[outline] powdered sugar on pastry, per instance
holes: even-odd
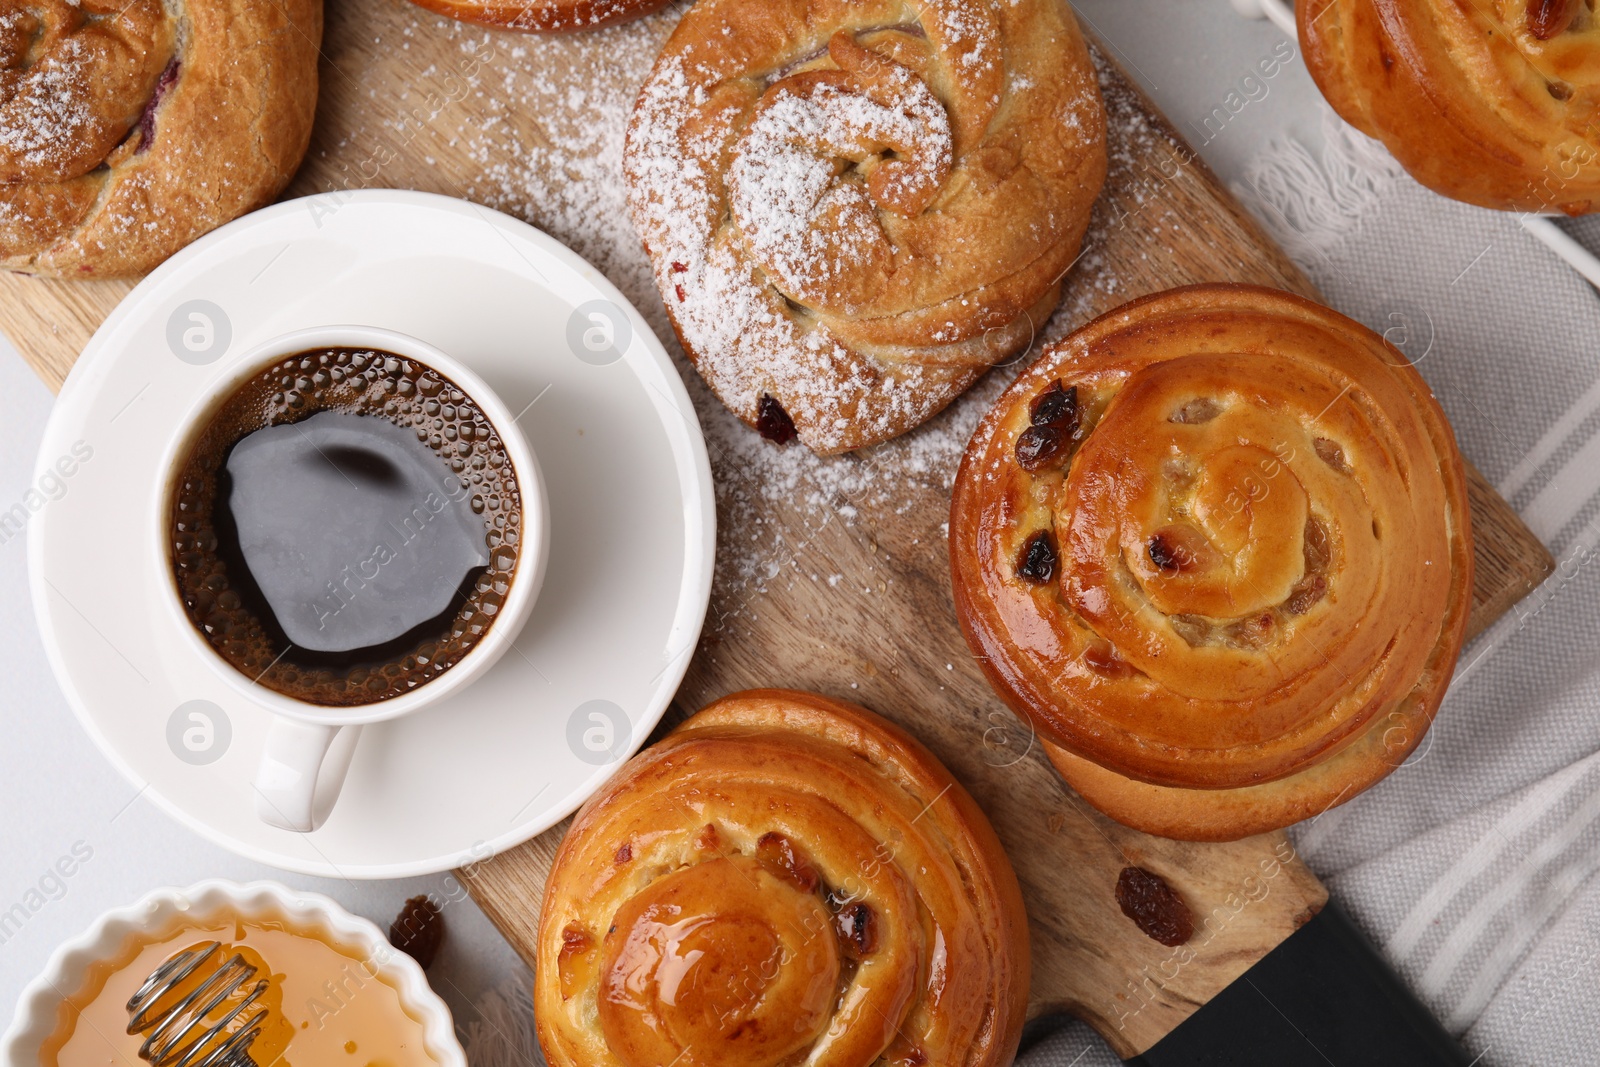
[[[655,254],[657,280],[685,346],[720,397],[752,422],[761,395],[778,396],[797,426],[806,425],[825,440],[846,437],[863,396],[874,395],[879,438],[890,436],[889,427],[899,421],[919,422],[938,407],[924,403],[924,371],[914,365],[877,380],[868,367],[852,365],[849,352],[824,329],[808,330],[785,310],[785,300],[776,290],[759,284],[741,246],[729,240],[713,241],[707,221],[722,213],[723,182],[698,161],[638,141],[631,165],[649,174],[663,201],[675,206],[658,214],[664,237]],[[636,116],[656,107],[675,109],[688,85],[669,70],[668,76],[648,82]],[[732,401],[724,389],[738,389]]]
[[[879,222],[869,183],[841,181],[836,159],[869,159],[886,148],[902,155],[905,168],[891,177],[900,200],[919,205],[931,200],[949,173],[952,135],[945,110],[926,85],[898,67],[893,78],[904,95],[899,109],[823,82],[807,95],[786,89],[774,94],[757,115],[738,146],[729,174],[732,211],[755,257],[775,275],[787,293],[824,295],[840,286],[844,266],[893,255],[892,243]]]
[[[135,0],[113,3],[106,0],[84,0],[81,6],[62,3],[11,7],[0,23],[0,128],[0,182],[71,180],[98,166],[136,123],[173,50],[173,30],[159,0]]]
[[[686,351],[718,396],[749,424],[776,403],[808,446],[821,453],[845,451],[894,437],[938,412],[989,366],[1027,345],[1053,309],[1104,174],[1103,115],[1086,49],[1068,10],[1053,0],[947,0],[920,8],[880,0],[849,6],[818,0],[707,0],[686,14],[642,91],[630,128],[626,164],[632,213],[652,260],[656,280]]]
[[[306,150],[315,109],[321,0],[285,0],[266,5],[246,0],[0,0],[0,267],[74,278],[132,276],[147,271],[197,236],[272,199],[288,181]]]
[[[36,173],[58,164],[67,143],[86,136],[95,124],[80,66],[81,43],[69,40],[62,44],[57,61],[47,66],[41,65],[16,81],[13,93],[0,110],[0,170],[16,173]]]

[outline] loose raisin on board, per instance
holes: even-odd
[[[416,896],[407,900],[389,929],[389,940],[393,946],[411,956],[424,970],[432,963],[443,941],[445,930],[442,914],[438,906],[425,896]]]
[[[1188,906],[1162,877],[1142,868],[1129,866],[1122,870],[1116,883],[1115,896],[1121,910],[1146,935],[1167,947],[1176,947],[1187,942],[1193,934],[1193,916]]]
[[[778,401],[769,395],[763,394],[759,401],[756,427],[761,436],[781,446],[796,438],[797,432],[791,418]]]
[[[1018,557],[1016,571],[1019,578],[1032,583],[1042,585],[1049,583],[1055,575],[1059,559],[1053,535],[1047,530],[1040,530],[1026,541]]]

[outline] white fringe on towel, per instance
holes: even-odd
[[[1370,139],[1341,120],[1329,107],[1321,106],[1323,149],[1320,160],[1303,144],[1291,138],[1276,139],[1245,167],[1245,181],[1233,183],[1232,192],[1250,207],[1272,235],[1299,264],[1311,269],[1359,229],[1361,221],[1404,171],[1380,142]]]
[[[532,976],[523,974],[484,996],[476,1005],[478,1018],[462,1026],[467,1061],[472,1067],[544,1067],[545,1062],[538,1047],[534,1010],[531,996]]]

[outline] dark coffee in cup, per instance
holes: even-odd
[[[301,702],[338,707],[375,703],[413,691],[458,664],[487,633],[503,606],[518,565],[523,513],[517,478],[498,431],[468,395],[446,376],[416,360],[374,350],[329,347],[282,359],[247,380],[222,401],[198,427],[179,468],[171,505],[168,544],[176,586],[190,621],[222,659],[253,681]]]

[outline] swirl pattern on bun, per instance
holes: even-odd
[[[581,810],[557,854],[546,891],[539,935],[535,996],[540,1042],[552,1067],[770,1067],[805,1062],[857,1067],[883,1063],[991,1067],[1011,1062],[1020,1036],[1030,974],[1025,912],[1015,875],[983,813],[940,763],[908,735],[862,708],[803,693],[765,689],[730,696],[705,709],[632,761]]]
[[[1070,783],[1109,815],[1141,829],[1175,837],[1226,840],[1282,826],[1354,796],[1397,766],[1421,739],[1445,691],[1463,636],[1471,588],[1471,544],[1462,461],[1441,410],[1415,369],[1378,335],[1326,308],[1276,290],[1210,284],[1156,294],[1105,315],[1052,348],[1004,394],[976,431],[958,476],[950,525],[957,616],[1000,695],[1035,724]]]

